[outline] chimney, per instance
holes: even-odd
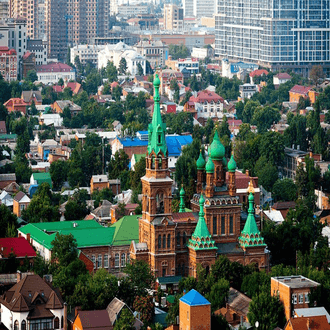
[[[27,233],[26,238],[29,243],[30,245],[31,243],[30,233]]]
[[[249,175],[249,171],[248,168],[245,172],[246,175],[249,176],[251,175]]]
[[[313,158],[313,152],[311,150],[309,153],[309,157],[312,158]]]
[[[310,320],[311,319],[307,318],[307,329],[310,330]]]
[[[80,306],[76,306],[75,309],[75,315],[76,317],[81,309],[81,307]]]
[[[22,275],[21,271],[17,270],[17,283],[21,281],[22,277]]]
[[[67,304],[68,303],[64,302],[64,310],[63,325],[63,329],[67,329]]]

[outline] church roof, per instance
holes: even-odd
[[[189,305],[190,306],[211,305],[210,304],[210,302],[203,296],[197,291],[194,289],[192,289],[186,294],[182,297],[181,296],[180,301]]]

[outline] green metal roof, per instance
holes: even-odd
[[[113,246],[130,245],[132,240],[139,241],[139,222],[138,218],[142,217],[142,215],[133,215],[129,216],[125,216],[119,220],[109,228],[114,228]]]
[[[166,276],[164,277],[158,277],[157,280],[159,284],[174,284],[179,283],[180,279],[181,281],[182,276]]]
[[[17,134],[0,134],[0,140],[15,139],[17,139]]]
[[[243,230],[241,233],[241,235],[239,238],[239,242],[242,247],[251,246],[266,246],[265,242],[264,244],[264,239],[261,235],[256,223],[254,215],[254,197],[252,193],[251,192],[248,198],[249,202],[248,216]]]
[[[146,154],[134,154],[134,158],[136,163],[139,162],[141,158],[146,157]]]
[[[46,173],[34,173],[32,174],[35,181],[36,180],[38,184],[39,186],[42,183],[47,182],[50,186],[52,189],[52,182],[51,177],[49,172],[44,172]]]
[[[78,221],[63,221],[59,222],[37,223],[32,223],[20,228],[19,231],[25,234],[30,233],[32,239],[42,245],[51,251],[52,247],[51,242],[56,238],[56,232],[65,235],[72,234],[77,242],[78,248],[97,246],[112,245],[115,229],[110,227],[103,227],[94,220],[82,220]]]
[[[160,103],[159,105],[160,100],[159,91],[160,81],[158,76],[156,73],[154,80],[154,108],[152,122],[148,127],[148,154],[151,154],[152,150],[157,156],[159,152],[162,152],[164,156],[167,154],[167,148],[165,136],[166,128],[166,124],[162,122],[160,110]]]

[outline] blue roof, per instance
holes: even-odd
[[[118,137],[118,140],[122,143],[123,147],[127,147],[142,146],[148,146],[148,140],[142,140],[138,138],[122,138]]]
[[[139,133],[141,135],[148,135],[148,131],[137,131],[137,133]]]
[[[258,65],[253,63],[245,63],[241,61],[240,62],[234,63],[233,62],[230,66],[231,70],[231,73],[235,73],[239,72],[240,68],[243,69],[253,69],[253,70],[258,68]]]
[[[179,136],[166,136],[166,142],[168,150],[169,156],[179,156],[181,155],[182,147],[183,147],[188,144],[192,143],[193,140],[191,135],[187,135],[181,136],[177,135]]]
[[[182,297],[181,296],[180,301],[189,305],[190,306],[209,305],[210,305],[210,302],[203,296],[197,291],[194,289],[192,289],[186,294]]]

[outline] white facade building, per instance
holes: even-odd
[[[92,63],[97,66],[98,54],[98,53],[106,47],[105,45],[79,45],[72,47],[70,50],[70,60],[73,65],[76,57],[77,55],[82,65],[86,65],[87,61],[88,62]]]
[[[144,76],[146,73],[146,59],[130,46],[127,45],[121,42],[115,45],[106,45],[105,48],[98,53],[98,69],[101,69],[107,65],[108,61],[112,61],[117,68],[119,68],[120,60],[123,58],[125,58],[127,65],[127,71],[132,75],[136,75],[138,72],[138,63],[142,66]]]
[[[58,82],[61,78],[65,81],[75,80],[76,78],[76,74],[75,70],[71,67],[65,64],[61,63],[50,63],[50,64],[38,66],[37,70],[38,82],[40,82],[44,84],[54,84]]]
[[[257,91],[257,85],[246,83],[244,84],[239,86],[240,95],[242,99],[250,99]]]

